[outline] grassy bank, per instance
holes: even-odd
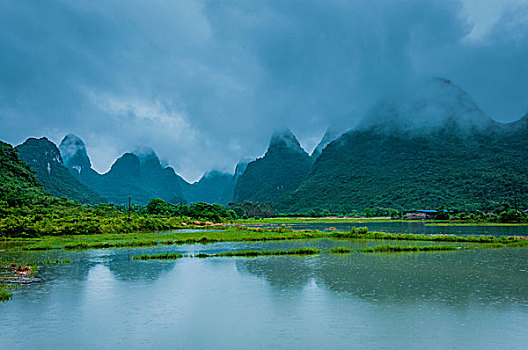
[[[436,226],[441,227],[446,226],[444,227],[453,226],[528,226],[528,223],[510,223],[488,222],[481,222],[475,221],[477,222],[428,222],[424,225],[429,226]]]
[[[150,233],[104,234],[92,235],[50,236],[44,237],[39,241],[32,240],[23,246],[11,248],[33,251],[58,249],[73,250],[110,248],[131,247],[144,247],[162,245],[201,244],[222,242],[295,240],[296,239],[318,239],[323,238],[349,240],[354,239],[377,240],[412,241],[450,242],[487,244],[492,243],[507,245],[528,246],[528,240],[524,237],[463,236],[445,235],[394,234],[379,232],[371,232],[364,228],[353,229],[347,232],[299,231],[295,231],[282,227],[274,229],[239,227],[224,227],[224,229],[199,232],[194,232]]]
[[[280,240],[323,238],[331,238],[333,233],[314,231],[294,231],[282,228],[271,230],[255,228],[248,228],[233,227],[220,230],[216,230],[200,232],[178,232],[159,234],[161,233],[140,233],[118,234],[82,235],[51,237],[43,237],[41,241],[37,243],[31,243],[19,248],[25,250],[47,250],[58,249],[73,250],[127,247],[142,247],[162,245],[209,243],[226,242]]]
[[[333,248],[328,252],[335,254],[345,254],[354,252],[354,250],[350,248],[346,247],[335,247],[337,248]]]
[[[260,224],[264,225],[269,224],[295,224],[318,223],[324,224],[325,223],[355,223],[378,222],[400,222],[404,220],[393,220],[388,217],[355,218],[351,217],[324,217],[320,218],[304,217],[277,217],[273,218],[268,218],[256,219],[252,218],[243,220],[238,218],[235,222],[238,224],[249,224],[253,225]]]
[[[506,223],[501,222],[481,221],[476,220],[474,221],[466,220],[462,221],[444,220],[419,220],[393,219],[389,217],[362,217],[358,218],[354,217],[323,217],[319,218],[305,217],[276,217],[272,218],[265,218],[257,219],[253,218],[247,219],[238,219],[233,222],[244,225],[246,224],[255,225],[286,224],[310,224],[357,223],[367,223],[371,222],[375,223],[392,222],[392,223],[396,222],[415,223],[419,222],[423,223],[427,226],[482,226],[486,225],[495,226],[528,226],[527,222],[514,223],[510,222]]]
[[[365,253],[380,253],[403,252],[419,252],[440,251],[444,251],[464,249],[468,249],[470,247],[462,247],[451,245],[427,245],[423,246],[415,245],[383,245],[379,246],[359,249],[359,251]]]
[[[320,254],[321,250],[313,248],[296,248],[298,249],[284,250],[276,250],[272,251],[266,250],[261,251],[255,250],[230,251],[221,253],[213,254],[207,254],[201,253],[195,257],[203,258],[210,257],[247,257],[270,256],[297,255],[313,255]]]
[[[276,250],[272,251],[268,250],[251,250],[231,251],[213,254],[199,253],[200,254],[186,256],[178,253],[151,254],[153,255],[144,254],[139,256],[134,256],[132,260],[140,260],[144,261],[153,260],[174,260],[186,257],[202,258],[221,257],[247,257],[270,256],[299,255],[313,255],[320,254],[321,250],[313,248],[296,248],[298,249],[284,250]]]
[[[504,237],[496,237],[487,235],[477,236],[463,236],[440,234],[431,235],[419,234],[396,234],[381,232],[373,232],[369,231],[365,228],[360,228],[345,232],[334,232],[334,236],[337,238],[350,239],[354,238],[359,239],[388,240],[407,241],[420,241],[443,242],[453,242],[476,243],[495,243],[508,244],[515,243],[519,245],[528,245],[528,241],[527,237],[512,236]]]
[[[185,257],[181,254],[177,253],[165,253],[163,254],[156,254],[150,255],[144,254],[139,256],[135,256],[134,255],[133,260],[140,260],[144,261],[153,260],[174,260],[179,259]]]

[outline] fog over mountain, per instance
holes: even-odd
[[[515,121],[528,112],[528,0],[398,0],[319,1],[239,0],[227,2],[207,0],[163,1],[116,0],[29,2],[7,0],[2,2],[0,14],[0,53],[0,72],[0,139],[18,145],[28,137],[47,136],[57,144],[68,133],[76,134],[86,143],[87,157],[94,169],[104,174],[122,154],[144,146],[151,146],[163,161],[188,181],[195,181],[212,169],[232,173],[240,159],[262,157],[273,131],[290,128],[310,154],[329,127],[342,131],[371,122],[371,116],[390,115],[372,111],[398,104],[398,124],[413,127],[421,119],[448,115],[450,111],[442,110],[443,99],[451,100],[452,96],[440,96],[429,89],[417,90],[429,96],[420,96],[404,105],[399,102],[435,77],[448,79],[465,90],[482,110],[460,102],[468,125],[481,114],[501,122]],[[420,101],[434,99],[435,110],[421,107]],[[67,164],[67,150],[60,149]]]

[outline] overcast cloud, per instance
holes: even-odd
[[[58,144],[66,133],[75,133],[84,140],[95,168],[105,172],[118,155],[148,145],[188,180],[196,180],[205,171],[212,169],[232,171],[240,158],[262,156],[273,130],[290,127],[310,152],[328,126],[353,127],[372,104],[385,95],[403,89],[416,79],[444,76],[464,88],[489,116],[500,121],[513,121],[528,112],[528,0],[397,0],[324,0],[318,1],[296,0],[171,1],[155,0],[28,1],[4,0],[0,6],[0,139],[13,144],[21,143],[29,136],[47,136]]]

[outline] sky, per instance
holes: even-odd
[[[196,181],[206,171],[213,169],[232,172],[239,159],[262,157],[273,131],[290,128],[310,153],[329,126],[344,130],[354,127],[377,101],[419,79],[435,77],[447,78],[463,88],[490,117],[501,122],[512,122],[528,112],[528,0],[171,0],[101,0],[79,1],[57,0],[1,0],[0,5],[0,140],[16,145],[31,137],[47,137],[58,144],[67,133],[74,133],[84,140],[94,168],[104,173],[121,154],[146,146],[152,147],[164,162],[189,181]]]

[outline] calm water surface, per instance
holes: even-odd
[[[211,253],[237,249],[285,249],[314,246],[326,249],[344,244],[329,240],[260,243],[228,243],[132,249],[96,250],[76,252],[52,252],[16,253],[18,259],[70,258],[71,264],[44,266],[39,274],[43,282],[20,287],[11,302],[0,304],[0,349],[108,349],[197,348],[251,349],[255,348],[316,349],[447,349],[525,349],[528,342],[528,249],[513,248],[435,253],[378,255],[354,254],[341,256],[326,254],[313,257],[285,257],[185,259],[166,262],[137,262],[128,259],[135,254],[168,252],[195,253],[200,251]],[[374,242],[346,242],[351,247],[367,246]],[[14,253],[2,252],[0,258],[11,259]]]
[[[350,230],[353,227],[367,227],[370,231],[394,233],[429,234],[445,234],[470,235],[514,236],[512,235],[528,236],[528,225],[470,225],[466,226],[462,225],[440,226],[431,225],[424,222],[379,222],[367,221],[365,222],[343,223],[285,223],[286,226],[296,230],[327,230],[331,227],[335,227],[337,230],[344,231]],[[277,227],[282,224],[263,224],[261,225],[247,225],[258,227]]]

